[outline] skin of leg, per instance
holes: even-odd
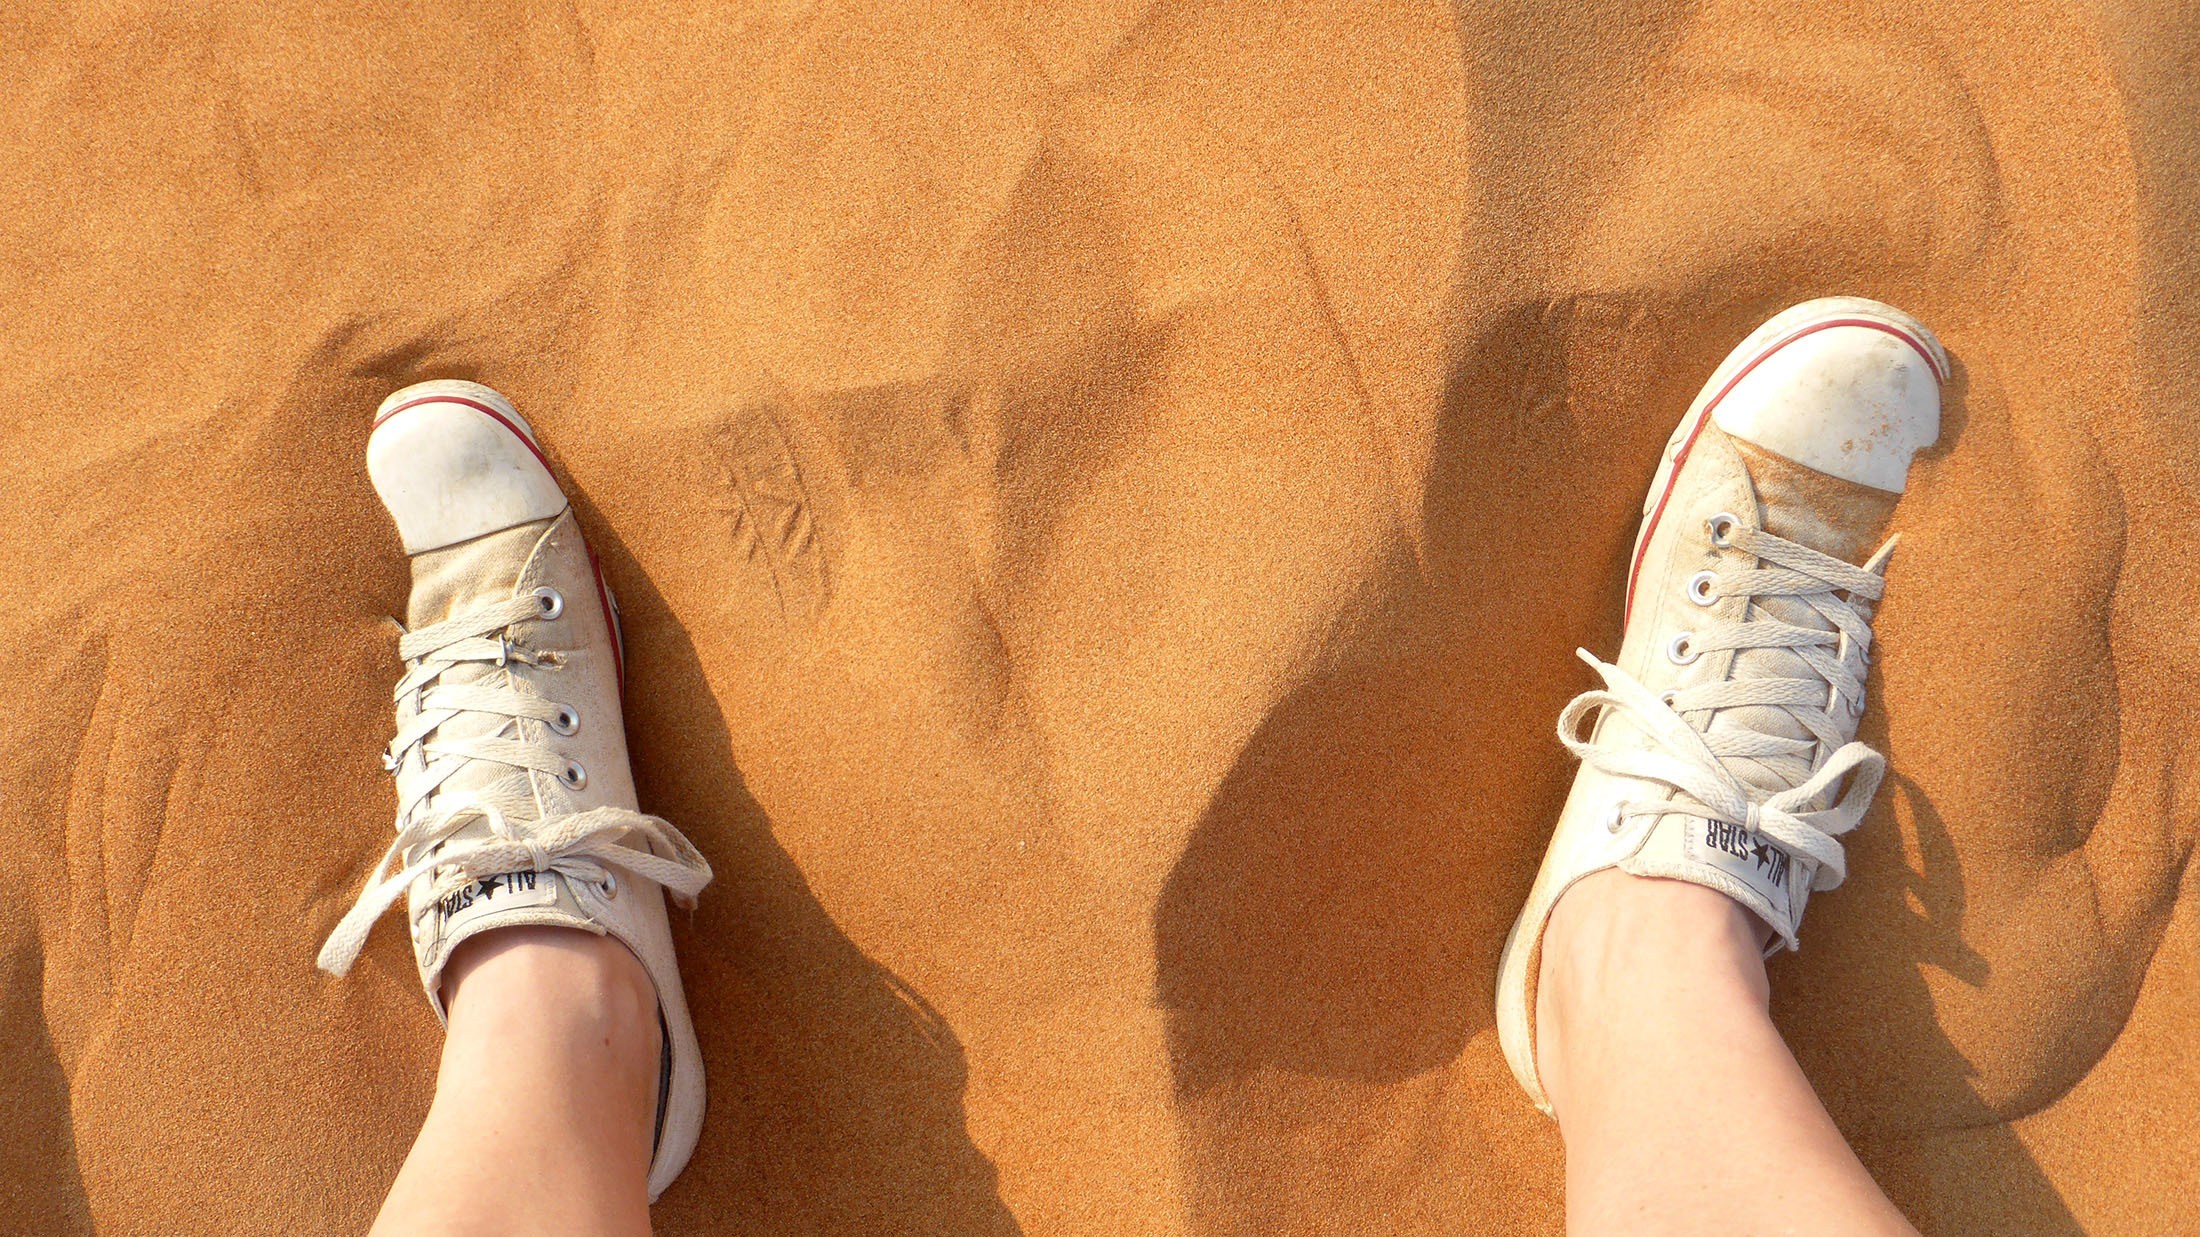
[[[1879,1190],[1830,1119],[1769,1017],[1763,925],[1729,897],[1693,883],[1637,877],[1609,869],[1584,878],[1559,899],[1545,933],[1537,1000],[1538,1065],[1565,1140],[1568,1228],[1573,1234],[1911,1234],[1915,1231]]]
[[[458,947],[444,973],[449,1025],[431,1109],[371,1231],[377,1237],[419,1234],[648,1234],[647,1178],[652,1148],[661,1049],[655,990],[638,960],[618,941],[569,928],[512,927],[485,932]]]

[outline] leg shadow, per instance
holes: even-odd
[[[1617,607],[1602,596],[1622,568],[1632,526],[1620,531],[1657,456],[1652,449],[1622,500],[1582,478],[1630,455],[1621,445],[1585,443],[1566,399],[1582,335],[1610,336],[1640,315],[1588,299],[1515,306],[1453,368],[1429,480],[1420,557],[1402,543],[1338,621],[1321,667],[1272,710],[1222,782],[1165,887],[1155,915],[1161,1003],[1169,1011],[1180,1086],[1193,1093],[1264,1063],[1324,1077],[1392,1081],[1448,1061],[1489,1021],[1497,950],[1533,874],[1549,820],[1563,799],[1569,765],[1549,725],[1586,676],[1570,650],[1616,639]]]
[[[12,948],[0,968],[0,1027],[12,1028],[25,1037],[0,1054],[0,1096],[7,1099],[5,1152],[0,1152],[0,1233],[39,1234],[60,1237],[94,1232],[88,1200],[78,1168],[69,1095],[69,1081],[46,1034],[45,1012],[40,1008],[44,963],[36,936],[25,923],[21,943]]]
[[[1567,396],[1585,361],[1635,319],[1630,305],[1572,300],[1521,304],[1503,312],[1455,363],[1441,415],[1417,547],[1402,539],[1332,630],[1321,665],[1270,712],[1220,785],[1165,886],[1155,916],[1159,1001],[1165,1011],[1184,1134],[1195,1228],[1207,1231],[1351,1231],[1355,1215],[1377,1228],[1454,1229],[1489,1207],[1457,1160],[1475,1136],[1457,1125],[1450,1066],[1490,1021],[1498,950],[1531,880],[1571,768],[1550,725],[1586,676],[1571,649],[1617,637],[1616,594],[1635,507],[1657,454],[1585,437]],[[1617,466],[1624,488],[1594,475]],[[1479,1114],[1497,1129],[1509,1114]]]
[[[1984,986],[1991,963],[1964,939],[1965,893],[1959,851],[1940,812],[1913,778],[1894,773],[1883,790],[1875,816],[1851,841],[1853,878],[1811,910],[1844,945],[1773,967],[1773,1011],[1813,1086],[1875,1180],[1903,1212],[1928,1233],[1986,1232],[2077,1237],[2085,1230],[2007,1121],[1977,1098],[1970,1082],[1976,1070],[1940,1029],[1922,967],[1931,966],[1967,985]],[[1893,1093],[1957,1119],[1924,1124],[1906,1120]],[[1871,1013],[1862,1015],[1857,994],[1867,992]],[[1848,1010],[1828,1023],[1827,1010]]]

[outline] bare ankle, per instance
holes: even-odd
[[[564,927],[524,926],[495,929],[464,941],[453,952],[444,972],[443,985],[447,1008],[455,1010],[462,988],[477,976],[486,976],[480,987],[536,983],[562,988],[560,995],[586,997],[599,990],[605,998],[605,1016],[630,1019],[646,1012],[654,1023],[655,995],[648,974],[630,950],[614,939]]]
[[[495,929],[466,941],[456,948],[445,971],[444,990],[452,1034],[504,1039],[521,1033],[538,1042],[560,1038],[600,1046],[621,1071],[647,1081],[654,1097],[662,1038],[654,988],[639,960],[618,940],[568,928],[528,926]]]
[[[1768,929],[1737,903],[1716,891],[1689,882],[1637,877],[1610,868],[1583,879],[1558,899],[1544,936],[1536,998],[1537,1064],[1555,1108],[1564,1108],[1567,1094],[1579,1090],[1569,1075],[1573,1068],[1599,1068],[1609,1056],[1599,1038],[1632,1033],[1669,1015],[1677,1002],[1730,1010],[1738,1016],[1764,1018],[1769,996],[1762,952]]]

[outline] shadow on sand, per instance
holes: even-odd
[[[1312,1222],[1290,1200],[1320,1197],[1312,1183],[1341,1170],[1333,1146],[1291,1136],[1340,1121],[1339,1080],[1389,1084],[1448,1065],[1490,1023],[1496,960],[1573,772],[1549,727],[1565,700],[1588,683],[1571,650],[1616,648],[1620,589],[1642,496],[1672,423],[1643,409],[1683,409],[1725,345],[1785,303],[1675,308],[1622,298],[1577,297],[1521,304],[1494,317],[1455,364],[1431,467],[1420,562],[1404,547],[1335,629],[1327,661],[1272,712],[1227,775],[1166,885],[1155,915],[1159,981],[1184,1120],[1196,1228],[1237,1231],[1249,1206],[1291,1226]],[[1884,801],[1868,829],[1849,897],[1893,924],[1904,979],[1869,995],[1885,1022],[1902,1026],[1903,1074],[1966,1095],[1969,1066],[1939,1032],[1918,965],[1983,968],[1961,938],[1962,879],[1951,842],[1914,783],[1895,780],[1885,798],[1902,797],[1925,835],[1927,871],[1873,883],[1870,872],[1905,873],[1898,827]],[[1797,1049],[1889,1194],[1920,1219],[1970,1210],[1916,1170],[1958,1158],[1996,1214],[2028,1216],[2027,1232],[2061,1235],[2079,1231],[2059,1195],[2007,1126],[1894,1134],[1882,1120],[1867,1138],[1840,1075],[1874,1063],[1828,1058],[1829,1040]],[[1967,383],[1951,382],[1940,450],[1947,451],[1965,427]],[[1249,1095],[1236,1092],[1262,1070],[1281,1072]],[[1379,1114],[1379,1099],[1344,1100]],[[1477,1189],[1468,1166],[1455,1189]],[[1217,1179],[1257,1175],[1249,1188]]]
[[[711,860],[717,877],[692,914],[673,909],[674,933],[709,1079],[709,1114],[689,1168],[652,1213],[659,1232],[1012,1234],[1020,1230],[998,1197],[994,1165],[970,1142],[964,1122],[965,1059],[955,1033],[915,991],[852,944],[816,899],[734,767],[728,733],[691,641],[614,532],[576,495],[585,528],[620,598],[629,647],[629,726],[636,776],[645,807],[676,822]]]

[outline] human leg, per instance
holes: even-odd
[[[653,985],[633,953],[613,939],[561,928],[512,927],[473,937],[455,950],[444,974],[449,1020],[433,1105],[372,1230],[378,1235],[463,1233],[470,1237],[501,1233],[645,1234],[649,1231],[647,1179],[654,1130],[661,1043]]]
[[[1688,882],[1637,877],[1609,868],[1581,880],[1558,902],[1546,931],[1538,996],[1537,1053],[1543,1081],[1565,1139],[1568,1224],[1574,1233],[1751,1233],[1900,1234],[1914,1231],[1879,1190],[1825,1112],[1768,1015],[1763,926],[1726,895]]]

